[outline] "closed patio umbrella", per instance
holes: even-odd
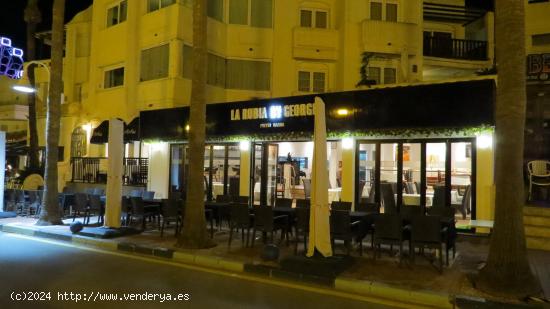
[[[307,256],[312,257],[316,250],[325,257],[332,256],[332,251],[330,239],[330,231],[329,218],[330,214],[328,198],[328,181],[327,158],[325,108],[325,104],[320,97],[315,97],[314,110],[314,145],[312,165],[311,197],[309,243]]]

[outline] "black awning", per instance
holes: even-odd
[[[371,130],[441,128],[468,128],[494,125],[494,99],[496,86],[494,80],[490,79],[401,86],[318,94],[325,101],[327,132],[336,133],[362,132]],[[208,104],[206,110],[206,137],[265,135],[287,133],[289,137],[294,134],[313,133],[314,122],[311,109],[316,95],[309,95],[214,104]],[[141,140],[162,140],[166,141],[187,139],[186,127],[189,122],[189,106],[169,109],[144,111],[140,113]]]
[[[125,125],[124,130],[124,143],[134,142],[135,141],[139,141],[140,139],[140,118],[136,117],[127,125]]]
[[[105,119],[98,127],[94,128],[90,142],[92,144],[104,144],[108,142],[109,128],[109,121]]]
[[[28,153],[29,148],[27,145],[27,141],[25,140],[19,140],[21,141],[7,142],[6,145],[6,156],[10,156],[27,155]]]

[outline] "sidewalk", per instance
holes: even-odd
[[[69,230],[68,226],[49,226],[43,227],[33,226],[37,219],[17,217],[19,218],[0,219],[0,225],[3,232],[17,233],[30,236],[51,238],[109,250],[116,250],[168,259],[181,263],[233,272],[243,272],[261,276],[267,276],[280,280],[290,280],[330,288],[348,293],[399,301],[408,306],[423,306],[443,308],[452,308],[456,298],[462,295],[479,299],[492,298],[474,289],[468,278],[477,272],[481,262],[485,260],[488,248],[488,238],[476,236],[460,236],[457,242],[457,250],[455,259],[450,258],[450,265],[440,274],[427,260],[417,255],[414,265],[406,258],[400,266],[397,257],[389,255],[389,250],[383,250],[382,257],[374,261],[369,241],[365,240],[363,257],[359,257],[355,249],[352,253],[354,264],[343,272],[331,277],[299,274],[287,271],[281,267],[280,263],[264,261],[260,258],[263,246],[258,232],[254,248],[243,248],[240,233],[234,233],[231,248],[227,246],[229,235],[227,228],[215,232],[214,239],[218,245],[214,248],[201,250],[188,250],[175,247],[174,228],[167,228],[162,239],[158,230],[154,229],[139,234],[111,239],[103,239],[74,235]],[[540,279],[546,298],[550,298],[550,258],[550,252],[529,250],[529,255],[533,269]],[[288,257],[294,257],[294,245],[292,241],[289,247],[284,243],[280,243],[280,261]],[[344,248],[336,244],[336,253],[345,253]],[[304,250],[300,243],[299,254]],[[73,220],[64,220],[68,224]],[[278,239],[277,234],[275,238],[276,244]]]

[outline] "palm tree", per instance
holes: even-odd
[[[26,57],[29,62],[36,59],[36,43],[34,35],[35,35],[37,24],[41,23],[41,13],[37,4],[38,0],[28,0],[24,13],[24,19],[26,23],[26,36],[27,40],[26,45],[27,48],[26,53]],[[29,133],[29,165],[28,169],[31,173],[35,173],[39,170],[38,149],[38,137],[36,121],[36,97],[34,93],[30,93],[28,96],[28,101],[29,113],[28,117]],[[31,87],[35,88],[35,80],[34,71],[35,65],[31,64],[28,68],[28,76]]]
[[[211,246],[212,242],[208,235],[206,224],[204,209],[204,197],[203,176],[204,164],[206,107],[205,90],[207,74],[206,68],[207,62],[207,52],[206,39],[207,29],[206,0],[194,0],[193,9],[193,63],[189,131],[189,166],[192,167],[189,171],[186,201],[183,211],[184,214],[183,231],[178,239],[177,246],[189,248],[205,248]]]
[[[537,291],[537,284],[529,266],[525,241],[523,221],[524,190],[523,177],[523,160],[524,132],[526,109],[525,43],[525,14],[524,1],[512,0],[498,0],[496,4],[496,53],[498,65],[498,82],[496,108],[496,166],[495,171],[496,193],[495,221],[486,267],[481,271],[477,284],[480,289],[494,293],[521,296]]]
[[[58,169],[57,165],[58,155],[58,148],[60,133],[60,109],[62,91],[63,87],[62,80],[62,69],[64,26],[64,22],[65,0],[54,0],[53,9],[52,34],[51,64],[49,98],[47,102],[46,147],[45,189],[43,200],[43,205],[37,225],[49,225],[62,224],[58,198]]]

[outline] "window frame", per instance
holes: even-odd
[[[159,45],[151,46],[140,50],[139,57],[140,62],[139,65],[139,82],[146,82],[150,81],[163,79],[171,77],[170,76],[170,42],[166,42]],[[143,52],[152,50],[158,48],[163,48],[161,47],[166,47],[167,51],[166,73],[166,75],[164,76],[153,76],[153,78],[145,79],[143,79]]]
[[[126,74],[125,73],[125,66],[122,64],[118,65],[106,67],[102,68],[103,76],[102,89],[105,90],[110,90],[112,89],[124,87],[125,83]],[[106,87],[106,74],[110,72],[113,72],[118,69],[122,69],[123,74],[122,79],[122,83],[123,84]]]
[[[150,10],[149,2],[153,0],[147,0],[146,11],[147,14],[150,13],[161,10],[162,9],[173,5],[177,3],[177,0],[172,0],[170,1],[174,1],[168,5],[164,6],[162,6],[162,4],[163,0],[155,0],[153,1],[157,1],[157,8],[153,10]]]
[[[299,27],[303,28],[312,29],[331,29],[330,14],[330,9],[323,8],[301,7],[300,6],[298,15],[299,21]],[[326,27],[322,28],[323,27],[317,27],[317,12],[322,12],[326,14]],[[311,26],[303,26],[302,23],[302,11],[307,11],[311,12]]]
[[[370,68],[377,69],[379,70],[379,81],[380,82],[375,85],[393,85],[398,83],[398,77],[399,71],[398,66],[393,65],[389,65],[380,63],[375,63],[377,64],[370,64],[367,68],[367,73]],[[390,70],[390,69],[394,71],[394,75],[395,79],[394,83],[386,83],[386,70]],[[369,78],[370,80],[370,75]]]
[[[107,5],[106,14],[106,22],[105,26],[106,28],[110,28],[120,24],[126,21],[127,20],[128,8],[128,0],[121,0],[119,1],[108,6]],[[117,14],[117,22],[112,24],[109,24],[109,11],[113,9],[116,8]],[[124,20],[121,21],[121,4],[125,2],[126,8],[126,16],[124,16]]]
[[[227,13],[227,23],[231,25],[243,26],[247,26],[255,28],[268,29],[272,29],[273,27],[273,23],[274,1],[276,0],[272,0],[271,5],[271,25],[268,27],[262,27],[256,26],[252,24],[252,11],[253,1],[255,0],[246,0],[247,2],[247,22],[243,24],[244,23],[232,23],[230,19],[231,19],[231,4],[233,0],[229,0],[228,4]]]
[[[328,78],[329,74],[328,70],[324,69],[315,69],[311,68],[311,69],[302,67],[297,70],[297,82],[296,84],[298,93],[326,93],[328,90]],[[324,75],[324,82],[323,91],[319,92],[315,90],[315,75],[320,73]],[[300,73],[309,73],[308,82],[308,90],[306,91],[300,89]]]
[[[388,22],[400,22],[399,5],[399,1],[395,0],[369,0],[368,10],[369,10],[368,18],[371,20],[374,20]],[[372,13],[371,6],[372,8],[372,3],[378,3],[381,5],[381,9],[380,14],[381,14],[380,19],[372,19]],[[387,9],[388,4],[395,5],[396,7],[396,16],[395,20],[388,20],[388,16]]]

